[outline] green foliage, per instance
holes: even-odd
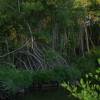
[[[81,79],[78,86],[72,85],[71,85],[68,83],[69,84],[63,83],[62,86],[65,87],[71,94],[72,95],[80,100],[100,100],[100,93],[99,95],[100,89],[100,84],[99,86],[100,80],[100,76],[99,78],[100,72],[100,67],[96,72],[96,74],[94,74],[90,73],[86,75],[86,79],[88,80],[84,81],[85,80]],[[96,83],[94,82],[93,81],[93,80],[98,81]]]
[[[67,73],[69,77],[68,78],[67,76],[68,80],[73,81],[79,80],[81,78],[82,74],[80,70],[76,67],[74,66],[75,67],[71,67],[67,70],[66,74]]]
[[[100,58],[98,58],[97,61],[100,66]]]
[[[100,56],[100,50],[99,47],[96,48],[91,50],[90,53],[86,53],[85,56],[81,57],[74,58],[75,60],[73,60],[74,64],[71,65],[77,67],[81,71],[82,75],[86,74],[85,74],[90,72],[94,73],[94,70],[96,70],[96,68],[98,67],[98,61],[97,60],[99,59]],[[77,60],[76,60],[77,59]]]
[[[74,60],[77,60],[73,66],[75,66],[76,67],[65,68],[61,68],[62,66],[65,67],[68,65],[64,62],[66,62],[67,58],[69,61],[73,58],[77,56],[79,54],[80,56],[82,51],[82,56],[86,51],[86,42],[83,40],[86,40],[85,35],[84,29],[84,25],[83,25],[88,12],[91,11],[91,5],[94,10],[95,6],[95,0],[89,0],[89,2],[85,2],[85,4],[81,1],[82,2],[75,0],[0,0],[0,56],[8,52],[17,51],[8,56],[11,58],[11,62],[12,64],[12,59],[14,60],[17,58],[13,58],[17,52],[18,51],[22,50],[21,52],[25,51],[24,50],[23,48],[19,50],[16,51],[16,48],[23,46],[22,44],[24,44],[26,40],[31,40],[23,47],[27,48],[27,51],[31,52],[32,56],[33,57],[31,57],[25,53],[25,56],[29,56],[29,57],[32,61],[31,60],[30,63],[34,63],[33,59],[35,55],[37,62],[38,62],[44,65],[49,69],[53,69],[52,70],[38,71],[36,72],[32,71],[32,72],[24,70],[2,68],[0,71],[0,80],[2,80],[8,90],[12,91],[14,93],[18,88],[22,88],[30,86],[32,83],[32,81],[37,82],[44,82],[48,81],[55,80],[59,82],[66,80],[76,80],[80,78],[85,73],[89,72],[93,72],[95,70],[96,62],[96,61],[100,62],[98,58],[100,58],[100,48],[91,50],[89,54],[85,55],[85,56]],[[0,63],[2,63],[2,61],[6,62],[10,62],[7,57],[4,58],[0,57]],[[92,43],[90,39],[92,39],[89,32],[88,36],[90,48],[92,48]],[[33,36],[34,37],[35,43],[30,43]],[[21,59],[23,63],[23,60],[24,56],[22,55]],[[82,44],[81,42],[83,42],[83,51],[81,46]],[[33,51],[32,50],[35,46],[37,50],[35,52],[35,47]],[[29,61],[25,60],[26,65]],[[90,1],[92,1],[90,6],[89,3]],[[77,50],[75,49],[78,49],[78,53],[77,55]],[[98,14],[96,13],[99,17],[99,12]],[[90,32],[94,34],[96,33]],[[52,48],[53,46],[53,49],[49,49]],[[95,12],[97,11],[92,11]]]
[[[99,56],[100,58],[100,47],[99,46],[94,49],[92,49],[90,53],[92,54],[90,55],[96,55],[94,56],[98,58]]]
[[[45,50],[45,55],[48,61],[53,60],[53,61],[57,59],[58,57],[59,59],[59,54],[53,50],[51,49],[49,50]]]
[[[80,74],[78,70],[76,69],[69,68],[69,69],[65,67],[66,68],[61,67],[48,70],[34,71],[28,71],[24,70],[7,67],[7,68],[4,66],[0,68],[0,90],[2,89],[1,93],[3,93],[14,94],[22,89],[24,89],[28,88],[33,85],[33,83],[37,84],[39,83],[43,84],[45,82],[49,82],[47,83],[54,81],[58,82],[59,83],[63,82],[64,81],[72,80],[76,80],[80,78]]]
[[[7,49],[5,42],[8,39],[9,51],[15,50],[18,47],[25,43],[26,38],[30,38],[30,32],[27,26],[27,22],[30,26],[30,27],[32,35],[33,36],[35,37],[37,41],[35,42],[41,43],[43,47],[48,46],[51,48],[52,46],[53,48],[53,41],[57,52],[58,50],[61,56],[62,55],[67,58],[68,57],[69,59],[76,55],[77,57],[75,49],[78,48],[80,52],[81,48],[81,46],[79,37],[81,34],[82,32],[82,40],[85,40],[85,34],[81,28],[81,20],[84,22],[86,14],[86,9],[82,5],[80,6],[75,2],[79,2],[76,0],[32,0],[21,0],[23,1],[17,0],[0,0],[0,39],[0,45],[3,53],[8,52]],[[14,31],[12,32],[10,31],[14,28],[16,32],[14,33]],[[4,45],[1,42],[3,41],[5,46],[1,46],[2,45]],[[15,35],[17,37],[13,38],[13,36]],[[82,4],[84,3],[81,0]],[[12,41],[11,38],[12,38],[14,39]],[[15,34],[13,35],[11,35],[13,33]],[[85,42],[84,45],[86,44]],[[53,37],[54,35],[54,39]],[[38,40],[37,38],[38,36]],[[5,52],[4,51],[5,48]]]
[[[57,81],[58,83],[62,83],[61,82],[70,80],[71,81],[80,79],[81,75],[81,74],[77,68],[64,68],[60,67],[58,68],[59,67],[52,69],[48,70],[38,71],[33,73],[33,82],[38,83],[39,82],[40,83],[53,81]]]
[[[11,68],[0,68],[0,80],[4,83],[1,85],[5,85],[4,90],[6,90],[11,93],[13,94],[19,91],[20,89],[27,88],[31,85],[33,80],[32,79],[32,73],[28,71],[24,70],[19,70]]]
[[[94,72],[94,71],[96,68],[96,59],[93,57],[84,57],[80,58],[77,62],[76,67],[79,68],[79,69],[83,74],[89,72]]]
[[[34,73],[33,76],[33,82],[38,83],[48,82],[53,81],[61,81],[62,78],[62,81],[64,77],[63,76],[60,80],[60,72],[62,71],[58,70],[60,71],[48,70],[50,71],[44,70],[46,71],[39,71]]]
[[[34,31],[33,35],[36,37],[37,41],[45,44],[49,44],[51,41],[51,37],[49,33],[44,31],[43,32],[42,31],[40,32],[35,33]]]
[[[31,2],[27,1],[22,4],[23,10],[23,11],[27,12],[38,11],[42,11],[44,8],[41,2],[40,1],[34,2],[35,1]]]

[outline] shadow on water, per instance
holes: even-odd
[[[67,94],[66,90],[62,89],[62,88],[58,88],[58,89],[49,89],[49,90],[36,90],[33,92],[18,97],[16,97],[16,99],[15,100],[75,100],[75,99],[73,99],[70,95]],[[14,100],[14,99],[13,100]]]

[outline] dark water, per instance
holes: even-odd
[[[66,90],[65,90],[61,88],[57,89],[45,90],[35,90],[34,92],[30,93],[27,94],[16,98],[16,100],[74,100],[76,99],[72,99],[72,97],[67,94]]]

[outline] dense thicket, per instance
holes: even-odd
[[[0,99],[7,99],[10,95],[12,98],[12,95],[24,93],[31,90],[36,87],[42,89],[42,86],[49,86],[49,84],[53,85],[57,84],[57,85],[64,81],[69,81],[71,84],[78,85],[80,77],[84,79],[85,73],[91,72],[94,76],[96,67],[100,66],[100,0],[0,0]],[[76,97],[86,97],[86,100],[91,100],[87,97],[96,97],[96,100],[98,99],[98,90],[94,91],[96,88],[91,91],[92,87],[91,83],[87,84],[89,82],[95,82],[94,78],[94,77],[90,77],[93,79],[87,79],[91,81],[83,82],[84,84],[79,87],[80,89],[83,85],[85,86]],[[76,85],[75,88],[70,88],[75,92],[74,96],[78,94]],[[96,84],[94,83],[93,86],[98,86],[99,83],[98,74],[95,78],[98,80]],[[94,93],[97,92],[96,94],[91,95],[92,91]],[[87,91],[88,89],[89,87],[89,91]],[[93,99],[95,98],[90,98]]]
[[[83,55],[84,57],[85,52],[90,52],[90,49],[94,48],[100,44],[100,32],[99,34],[100,25],[99,20],[100,22],[100,14],[99,12],[100,8],[100,4],[99,0],[86,0],[82,1],[76,0],[0,0],[0,64],[3,64],[12,65],[12,67],[23,67],[27,69],[40,69],[51,68],[59,66],[68,66],[67,62],[70,62],[72,58],[78,55]]]

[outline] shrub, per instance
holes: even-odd
[[[28,87],[31,85],[33,80],[32,79],[32,73],[29,71],[24,70],[20,70],[13,68],[7,68],[3,67],[5,68],[0,68],[0,79],[2,83],[1,85],[0,83],[1,86],[0,87],[1,93],[7,94],[5,93],[12,95],[10,94],[15,94],[16,93],[20,90]]]
[[[98,66],[97,61],[97,60],[100,56],[99,57],[100,53],[99,54],[98,50],[91,50],[91,52],[90,53],[85,55],[85,56],[78,58],[73,65],[74,66],[76,67],[81,71],[82,75],[83,75],[90,72],[94,73],[94,69],[95,71]]]
[[[99,78],[100,72],[100,67],[96,72],[96,74],[94,75],[90,73],[87,75],[86,76],[87,80],[85,82],[82,78],[80,81],[79,85],[77,86],[64,83],[61,85],[64,87],[75,97],[76,97],[80,100],[100,100],[100,93],[99,95],[100,89],[100,84],[99,86],[100,82],[100,76]],[[92,81],[94,80],[98,82],[96,82]]]
[[[33,77],[33,81],[36,82],[40,82],[38,83],[44,82],[55,81],[59,82],[59,83],[63,81],[74,80],[80,79],[81,75],[80,71],[76,68],[72,68],[71,66],[70,68],[64,67],[66,68],[62,67],[57,67],[59,68],[55,68],[50,70],[46,70],[34,72]]]
[[[66,68],[58,68],[56,69],[57,68],[49,70],[38,71],[34,73],[33,77],[33,81],[36,82],[40,82],[38,83],[44,82],[57,81],[59,82],[65,79],[66,74],[67,74],[65,70],[64,69]],[[67,77],[68,77],[68,76],[67,75]]]
[[[28,70],[17,69],[9,67],[3,67],[5,66],[1,67],[0,68],[0,81],[1,81],[0,85],[1,95],[2,93],[8,95],[15,94],[20,90],[25,89],[33,85],[34,82],[37,86],[38,83],[43,84],[45,82],[49,82],[47,83],[54,81],[60,83],[64,81],[72,80],[76,80],[80,78],[81,75],[78,69],[76,68],[69,67],[71,68],[65,67],[57,67],[53,69],[46,70],[32,71],[34,70],[26,71]]]
[[[67,71],[68,76],[69,76],[67,80],[75,81],[80,79],[82,75],[81,71],[76,67],[70,67]]]

